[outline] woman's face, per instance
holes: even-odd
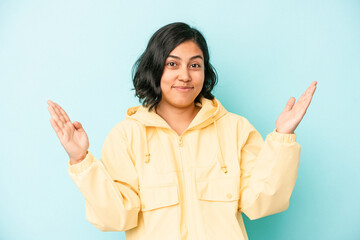
[[[181,108],[194,107],[194,101],[201,91],[203,86],[205,73],[204,72],[204,57],[202,51],[195,42],[189,40],[182,43],[172,50],[166,60],[164,69],[160,84],[161,86],[162,98],[159,104],[162,108],[167,106],[168,107],[173,106],[171,107]]]

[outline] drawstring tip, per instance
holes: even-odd
[[[146,160],[145,158],[145,163],[149,163],[150,159],[150,154],[145,154]]]
[[[223,172],[226,173],[228,172],[227,168],[228,167],[224,166],[222,167],[221,167]]]

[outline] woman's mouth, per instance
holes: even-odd
[[[185,86],[174,86],[172,87],[179,91],[183,92],[187,92],[193,89],[193,87]]]

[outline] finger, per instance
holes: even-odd
[[[70,119],[67,114],[61,107],[61,106],[56,103],[54,103],[56,106],[60,111],[60,112],[66,121],[66,122],[70,121],[71,123]]]
[[[84,131],[82,124],[79,122],[75,121],[74,123],[74,127],[77,129],[75,130]]]
[[[63,121],[64,125],[68,122],[67,121],[61,111],[59,105],[57,105],[54,101],[54,109],[57,113],[59,117],[59,119],[61,119]]]
[[[315,80],[300,97],[297,102],[298,103],[303,106],[306,106],[306,104],[312,96],[316,88],[316,86],[317,82]]]
[[[305,97],[308,96],[310,90],[312,86],[311,84],[300,97],[298,100],[298,101],[303,102]]]
[[[57,118],[56,119],[63,122],[61,123],[64,124],[65,124],[65,120],[60,111],[54,102],[52,102],[49,106],[53,109],[54,113],[56,113]]]
[[[56,108],[56,106],[54,102],[50,100],[47,101],[47,102],[49,106],[53,106],[51,107]]]
[[[62,120],[60,118],[56,110],[56,108],[54,108],[51,104],[50,106],[49,104],[48,109],[50,113],[50,114],[55,121],[56,121],[58,127],[59,126],[61,128],[63,128],[64,124]]]
[[[305,108],[305,112],[306,111],[310,104],[313,96],[316,89],[316,86],[314,86],[310,91],[305,99],[304,98],[303,107]]]
[[[72,122],[71,123],[70,119],[64,110],[56,103],[54,103],[54,104],[59,112],[64,122],[64,127],[67,133],[69,133],[69,131],[74,131],[76,129]]]
[[[303,103],[304,107],[306,107],[310,104],[312,97],[316,89],[316,83],[318,82],[314,81],[307,90],[305,95],[302,100],[302,105]]]
[[[295,105],[295,109],[297,109],[297,110],[300,114],[304,115],[308,108],[312,99],[312,97],[316,89],[316,85],[317,83],[315,80],[309,87],[304,94],[300,97],[298,101]]]
[[[291,97],[288,101],[285,107],[284,111],[290,111],[293,107],[295,102],[295,98],[293,97]]]
[[[315,80],[312,84],[312,88],[311,92],[312,96],[315,91],[317,87],[317,83]]]
[[[63,136],[63,132],[61,128],[58,126],[56,121],[52,118],[50,118],[50,121],[51,125],[55,131],[59,139]]]
[[[57,113],[58,117],[58,119],[62,122],[57,124],[60,125],[63,132],[64,133],[62,134],[69,133],[75,130],[75,128],[73,124],[70,120],[68,116],[64,110],[56,103],[49,100],[48,101],[53,107],[55,112]]]
[[[313,95],[316,88],[316,86],[317,82],[315,80],[308,88],[305,95],[307,96],[311,96]]]

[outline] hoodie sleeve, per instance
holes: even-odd
[[[300,156],[300,146],[296,141],[296,134],[284,134],[276,132],[276,129],[266,137],[265,142],[259,132],[246,120],[248,127],[245,134],[247,137],[240,148],[240,162],[241,168],[240,191],[239,209],[247,215],[252,220],[256,219],[284,211],[289,207],[289,200],[296,182],[297,175]]]
[[[97,160],[90,151],[82,162],[71,166],[68,161],[68,167],[70,176],[80,190],[85,199],[87,220],[102,231],[122,231],[137,227],[138,214],[140,207],[140,200],[138,194],[138,180],[136,171],[131,156],[130,149],[123,135],[116,126],[109,134],[106,139],[103,146],[101,156],[101,161]]]

